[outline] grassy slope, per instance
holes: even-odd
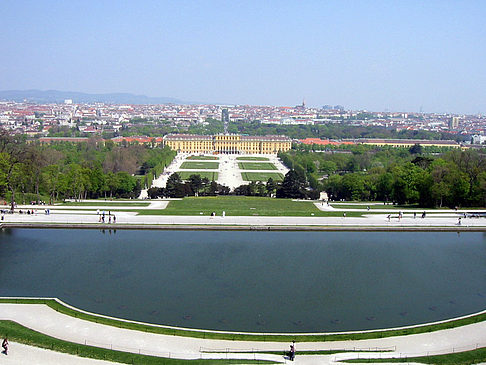
[[[142,202],[142,201],[134,203],[132,202],[128,202],[116,201],[118,202],[110,201],[100,200],[96,202],[66,202],[55,205],[58,206],[71,206],[92,207],[96,208],[98,206],[103,206],[124,207],[145,207],[150,205],[150,202]],[[43,205],[38,207],[43,208]]]
[[[280,199],[261,197],[229,196],[221,196],[217,197],[187,197],[182,200],[171,201],[165,210],[140,210],[139,215],[198,215],[202,212],[207,215],[214,211],[219,214],[224,210],[228,216],[303,216],[333,216],[342,217],[343,212],[323,212],[316,208],[314,204],[310,201],[301,202],[288,199]],[[346,216],[360,216],[363,214],[358,212],[349,212]]]
[[[397,359],[365,359],[342,361],[349,363],[411,363],[409,362],[426,364],[449,365],[466,365],[482,363],[486,361],[486,348],[479,348],[479,349],[470,351],[460,352],[442,355],[437,355],[417,357],[412,357]]]

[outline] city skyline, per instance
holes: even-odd
[[[486,36],[483,20],[486,13],[486,4],[479,1],[441,1],[392,3],[380,0],[363,3],[349,1],[259,2],[190,1],[158,2],[73,1],[65,4],[48,1],[8,1],[3,4],[0,19],[4,27],[0,37],[6,53],[0,62],[0,85],[3,90],[49,89],[78,91],[88,93],[128,93],[171,98],[210,104],[269,105],[297,105],[304,99],[309,106],[319,107],[325,104],[341,105],[354,110],[455,113],[459,114],[486,113],[486,50],[483,40]]]

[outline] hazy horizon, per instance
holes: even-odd
[[[4,56],[0,62],[0,85],[3,90],[63,90],[94,94],[125,93],[155,97],[165,97],[211,104],[221,104],[293,106],[305,101],[308,106],[340,105],[353,110],[474,114],[486,112],[486,28],[484,24],[486,3],[482,1],[420,1],[392,2],[381,0],[363,2],[347,1],[270,1],[266,2],[248,1],[147,1],[121,3],[116,1],[73,1],[65,3],[41,0],[36,2],[24,1],[7,1],[2,4],[0,39],[4,47]]]

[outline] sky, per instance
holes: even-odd
[[[185,101],[232,104],[292,106],[305,102],[308,106],[340,105],[353,110],[486,114],[486,1],[410,0],[357,1],[335,0],[306,1],[238,0],[217,1],[201,0],[148,1],[96,0],[1,0],[0,5],[0,90],[50,89],[94,93],[124,92],[154,96],[174,97]]]

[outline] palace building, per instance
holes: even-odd
[[[169,134],[164,137],[164,144],[169,146],[173,150],[184,153],[212,153],[235,154],[275,154],[281,151],[287,151],[291,149],[291,138],[284,136],[246,136],[234,134],[221,134],[212,136],[181,134]]]

